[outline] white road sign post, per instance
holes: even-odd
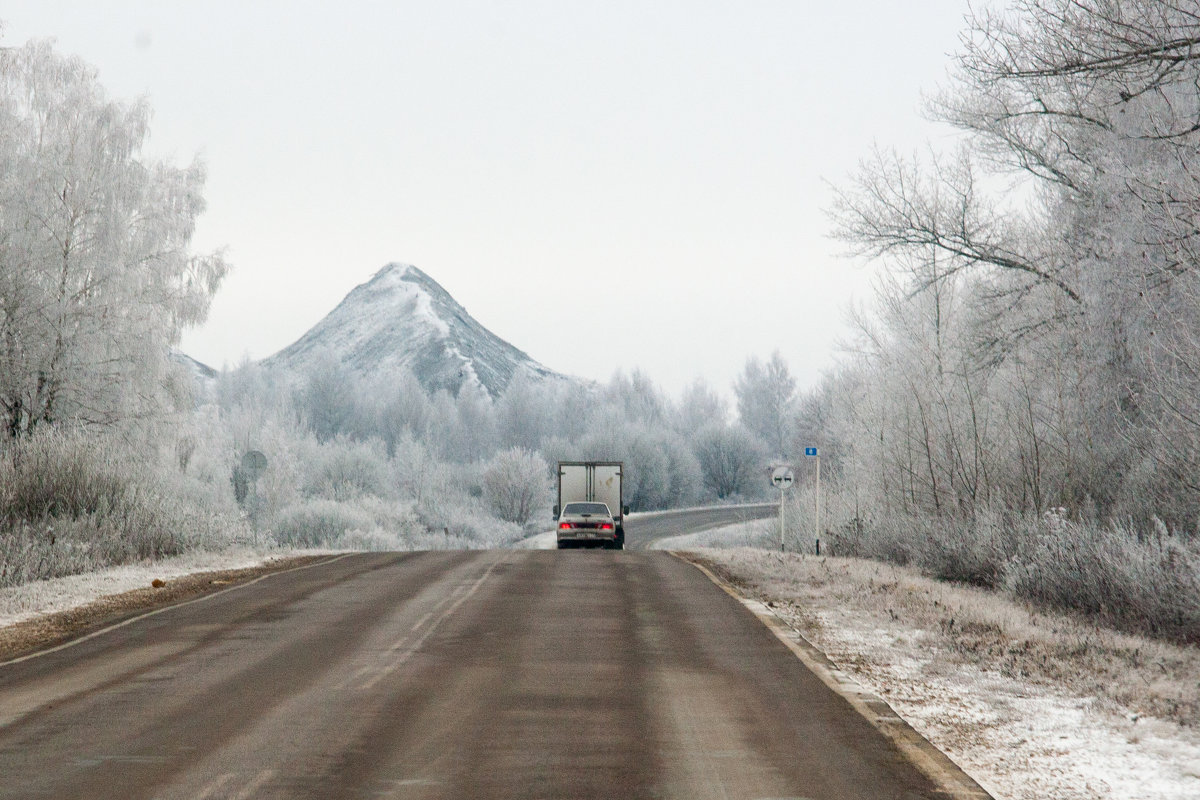
[[[805,447],[805,457],[815,458],[816,464],[815,501],[814,505],[815,513],[814,527],[815,531],[815,549],[816,555],[820,556],[820,459],[817,447]]]
[[[780,490],[780,530],[781,552],[785,551],[785,506],[784,497],[786,490],[790,488],[794,482],[794,472],[788,467],[782,466],[775,469],[772,474],[772,484]]]

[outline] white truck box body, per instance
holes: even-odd
[[[559,511],[567,504],[573,502],[601,502],[607,505],[623,540],[623,495],[622,486],[623,464],[619,462],[558,462],[558,507]],[[560,532],[560,539],[569,538]]]

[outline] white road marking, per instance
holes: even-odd
[[[384,666],[358,687],[360,691],[368,690],[381,680],[405,664],[441,624],[445,620],[451,616],[461,605],[474,595],[501,562],[497,560],[491,564],[469,589],[455,600],[450,606],[440,613],[412,644],[404,648],[397,658]],[[396,652],[421,623],[419,622],[412,630],[391,649],[389,653]],[[428,618],[427,614],[422,621]]]

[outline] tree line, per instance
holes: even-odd
[[[827,449],[839,515],[834,533],[843,550],[916,563],[947,577],[1011,589],[1025,597],[1077,608],[1189,640],[1200,638],[1200,564],[1195,545],[1200,528],[1200,52],[1200,10],[1192,0],[1018,0],[1007,7],[969,13],[949,83],[927,99],[928,115],[957,132],[950,145],[910,156],[880,147],[839,187],[831,212],[836,233],[852,252],[884,264],[874,304],[853,314],[855,332],[836,368],[802,401],[801,422]]]

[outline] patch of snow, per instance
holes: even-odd
[[[938,646],[920,631],[878,628],[868,617],[823,609],[814,613],[822,625],[814,643],[835,663],[854,664],[855,679],[887,701],[906,720],[1000,800],[1098,800],[1102,798],[1137,798],[1141,800],[1192,800],[1200,796],[1200,738],[1189,736],[1179,726],[1152,720],[1130,722],[1098,710],[1091,698],[1074,696],[962,663],[947,670],[937,653]]]
[[[777,521],[773,519],[758,519],[714,528],[697,533],[685,534],[659,539],[651,543],[651,549],[672,550],[683,550],[701,547],[769,547],[777,549],[774,545],[778,545],[778,528]]]
[[[511,545],[516,549],[533,549],[552,550],[557,549],[557,536],[556,531],[553,530],[527,537]]]

